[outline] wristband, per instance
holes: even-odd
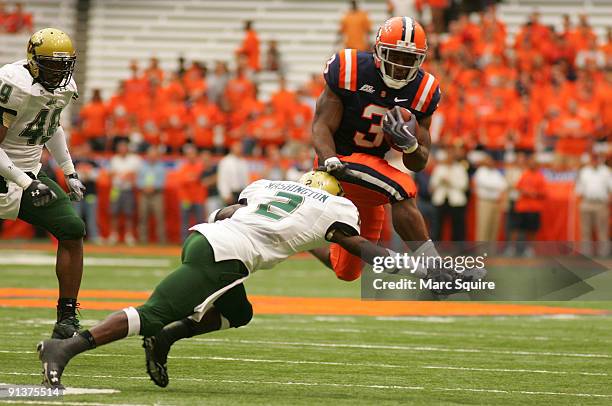
[[[217,215],[221,210],[222,209],[218,209],[214,211],[209,215],[207,222],[210,223],[214,223],[216,221],[216,217]]]

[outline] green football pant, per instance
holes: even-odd
[[[194,308],[204,302],[207,298],[241,278],[248,276],[248,271],[242,262],[238,260],[230,260],[215,262],[213,249],[207,239],[201,233],[193,232],[185,241],[181,258],[182,263],[178,268],[159,283],[145,304],[137,308],[140,319],[140,336],[153,336],[169,323],[183,319],[194,314]],[[229,322],[231,327],[239,327],[249,323],[253,314],[252,307],[247,298],[244,285],[241,283],[228,290],[214,302],[214,306]]]
[[[32,197],[24,191],[21,200],[18,218],[28,223],[41,228],[50,233],[59,240],[75,240],[82,239],[85,235],[85,225],[83,221],[76,213],[65,191],[44,172],[40,170],[37,179],[46,185],[55,192],[57,198],[45,207],[35,207],[32,203]]]

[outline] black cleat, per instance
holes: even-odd
[[[57,389],[66,389],[61,383],[61,378],[63,371],[71,357],[67,354],[62,345],[63,341],[55,339],[41,341],[37,346],[37,351],[43,367],[43,380],[42,384],[48,388]]]
[[[155,336],[143,338],[143,347],[145,350],[147,372],[153,382],[160,387],[167,387],[169,380],[167,369],[167,357],[170,349],[170,345],[163,345],[162,342],[166,340],[160,340]]]
[[[65,339],[70,338],[78,334],[81,327],[78,319],[76,315],[72,315],[59,321],[55,324],[51,338],[54,339]]]

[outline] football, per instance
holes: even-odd
[[[402,150],[394,144],[392,137],[392,136],[384,132],[384,138],[387,144],[392,148],[398,151],[402,152]],[[408,109],[401,107],[400,106],[400,111],[403,119],[406,122],[410,121],[412,114]],[[416,134],[416,131],[418,127],[418,123],[415,119],[415,121],[409,125],[415,127],[410,129],[413,134]]]

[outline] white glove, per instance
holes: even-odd
[[[335,171],[341,171],[345,168],[345,164],[344,163],[340,161],[338,157],[330,157],[325,160],[324,165],[326,169],[327,172],[332,173]]]
[[[86,189],[83,183],[81,182],[76,173],[74,173],[66,176],[66,180],[68,187],[70,200],[79,202],[83,199]]]

